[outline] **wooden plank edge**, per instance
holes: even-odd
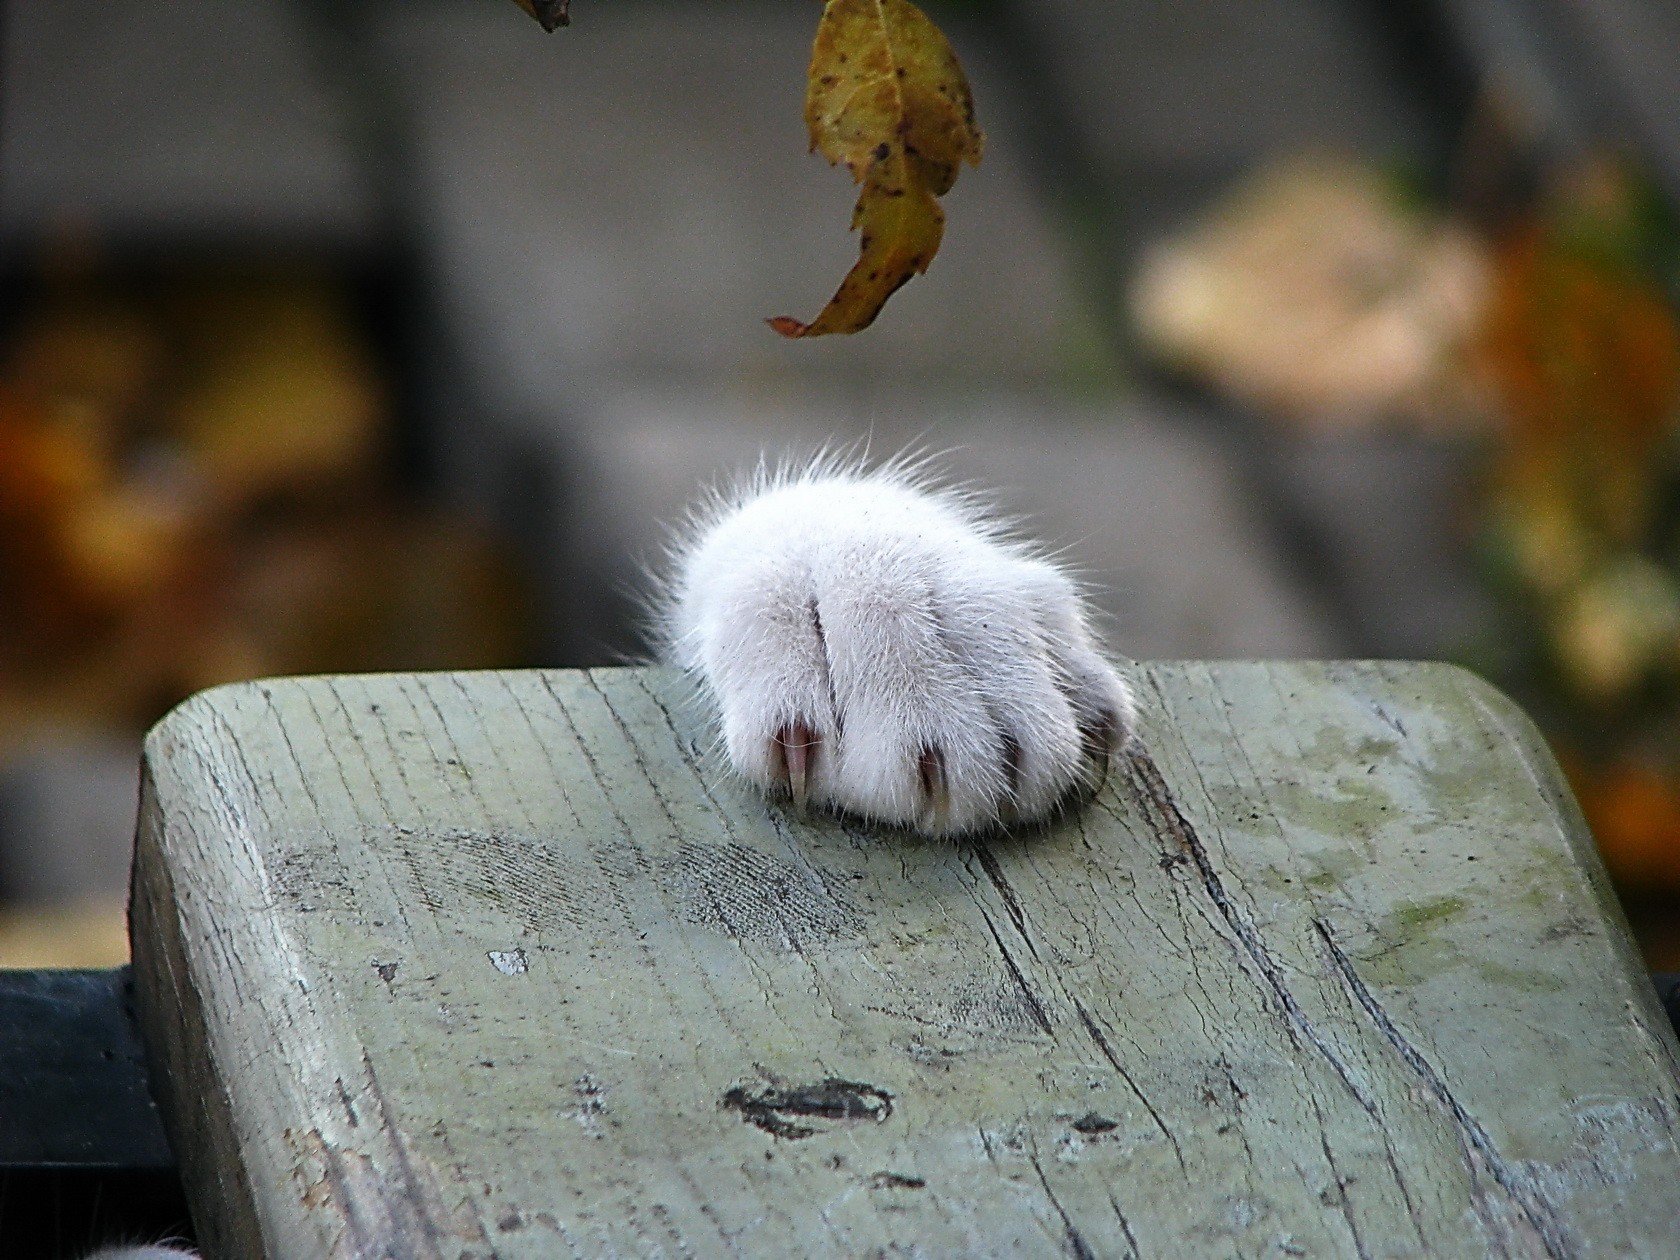
[[[162,815],[148,755],[173,714],[147,737],[148,756],[142,762],[140,803],[131,880],[129,917],[133,960],[134,1005],[152,1086],[177,1163],[199,1241],[206,1255],[222,1258],[247,1257],[258,1260],[265,1255],[256,1203],[238,1147],[230,1094],[213,1055],[204,1005],[190,975],[173,880],[161,856]],[[186,703],[212,703],[206,695]]]
[[[1508,694],[1469,668],[1442,662],[1393,662],[1394,666],[1425,664],[1458,685],[1521,749],[1523,761],[1537,786],[1549,802],[1558,822],[1558,829],[1578,870],[1586,881],[1621,970],[1629,1019],[1647,1040],[1653,1052],[1660,1050],[1680,1103],[1680,1040],[1637,946],[1635,935],[1583,812],[1552,749],[1534,719]]]

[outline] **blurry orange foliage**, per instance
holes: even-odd
[[[304,274],[156,279],[137,285],[79,280],[52,283],[0,352],[0,755],[28,740],[34,726],[134,731],[191,691],[221,682],[273,673],[511,664],[519,657],[516,583],[496,548],[474,528],[399,505],[382,471],[389,409],[380,377],[334,283]]]
[[[1483,365],[1502,403],[1507,427],[1493,479],[1493,553],[1505,557],[1514,590],[1534,615],[1544,656],[1542,668],[1564,704],[1559,741],[1579,796],[1611,868],[1632,882],[1680,884],[1680,559],[1680,540],[1668,525],[1680,493],[1672,451],[1680,409],[1680,322],[1651,262],[1652,232],[1640,212],[1640,188],[1624,169],[1604,163],[1575,174],[1550,205],[1511,232],[1497,250],[1495,284],[1487,315]]]
[[[1551,222],[1535,222],[1518,229],[1498,251],[1494,290],[1487,317],[1487,367],[1499,391],[1511,430],[1503,474],[1517,494],[1527,484],[1565,479],[1585,525],[1624,545],[1638,540],[1648,525],[1655,485],[1655,452],[1672,425],[1680,392],[1680,330],[1671,304],[1652,279],[1627,260],[1582,248],[1567,229]]]
[[[1631,759],[1619,760],[1589,773],[1572,766],[1571,780],[1600,847],[1616,876],[1628,884],[1647,887],[1673,887],[1680,879],[1680,794],[1674,771]]]

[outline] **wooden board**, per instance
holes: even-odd
[[[1050,830],[961,846],[783,812],[720,776],[670,674],[630,670],[326,678],[244,684],[201,695],[174,712],[147,741],[132,916],[140,1015],[200,1232],[214,1256],[872,1255],[1540,1256],[1676,1254],[1680,1060],[1574,805],[1529,721],[1470,675],[1439,665],[1171,663],[1140,667],[1144,743],[1091,805]]]

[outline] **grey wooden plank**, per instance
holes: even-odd
[[[190,700],[149,737],[132,909],[140,1012],[200,1230],[214,1255],[545,1256],[560,1254],[1673,1255],[1680,1053],[1632,950],[1584,826],[1534,728],[1508,701],[1467,674],[1440,665],[1164,663],[1141,667],[1143,740],[1092,804],[1051,829],[959,845],[783,813],[715,773],[672,675],[632,670],[310,679],[237,685]]]
[[[371,180],[352,152],[347,104],[315,63],[299,7],[281,0],[186,0],[124,6],[119,13],[97,0],[7,5],[0,75],[0,167],[6,183],[0,202],[0,243],[92,231],[127,245],[261,244],[267,250],[283,247],[367,248],[379,231]]]
[[[1334,589],[1356,652],[1380,657],[1488,660],[1490,641],[1498,642],[1499,607],[1473,553],[1470,520],[1483,461],[1475,439],[1401,431],[1287,432],[1247,419],[1267,487],[1281,495],[1322,561],[1316,575]]]
[[[1023,12],[1069,95],[1082,146],[1108,176],[1141,170],[1221,174],[1277,152],[1316,148],[1416,155],[1432,144],[1427,105],[1403,79],[1399,64],[1366,12],[1344,0],[1204,0],[1192,5],[1170,0],[1027,0]],[[1150,195],[1126,182],[1121,193]]]
[[[1675,102],[1680,91],[1680,10],[1663,0],[1554,0],[1535,8],[1555,11],[1558,21],[1578,37],[1574,74],[1600,93],[1597,137],[1600,142],[1625,143],[1629,133],[1672,201],[1680,201],[1680,121],[1676,117]]]
[[[1433,0],[1432,6],[1448,34],[1462,45],[1483,77],[1506,97],[1505,107],[1523,112],[1523,122],[1548,158],[1577,163],[1584,154],[1603,149],[1636,151],[1671,200],[1680,198],[1680,127],[1672,104],[1680,84],[1680,11],[1663,0]]]
[[[133,739],[49,729],[36,729],[0,769],[0,895],[13,904],[34,905],[71,904],[97,897],[116,903],[128,883],[137,792]]]

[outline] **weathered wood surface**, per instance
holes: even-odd
[[[669,675],[628,670],[314,679],[237,685],[189,701],[148,740],[132,915],[140,1012],[201,1234],[217,1256],[853,1255],[986,1253],[1162,1256],[1659,1255],[1680,1253],[1677,1048],[1632,951],[1581,821],[1536,733],[1510,702],[1464,673],[1433,665],[1192,663],[1143,666],[1144,742],[1087,810],[1041,833],[960,846],[783,813],[714,773]]]

